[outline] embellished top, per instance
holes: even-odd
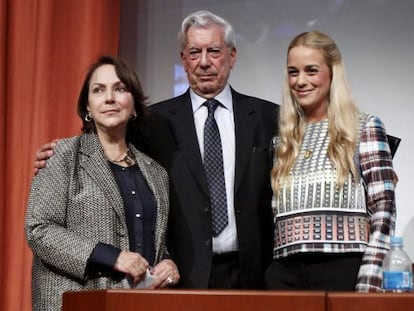
[[[355,157],[355,162],[362,178],[354,179],[350,172],[342,188],[336,184],[337,173],[328,156],[327,151],[330,138],[328,129],[329,120],[306,124],[302,146],[285,184],[281,184],[279,195],[273,198],[273,207],[275,226],[274,258],[285,257],[295,253],[314,252],[334,253],[355,252],[364,253],[357,288],[362,291],[366,291],[381,287],[382,277],[381,263],[389,246],[389,234],[394,231],[395,220],[394,183],[397,179],[392,167],[391,156],[383,124],[377,117],[361,114],[360,123],[360,141]]]
[[[307,124],[305,131],[303,143],[298,157],[291,170],[289,184],[282,184],[280,194],[276,201],[274,209],[276,229],[276,240],[274,253],[276,258],[303,251],[310,252],[342,252],[346,251],[353,252],[363,252],[368,242],[368,219],[366,209],[364,188],[361,182],[357,183],[353,182],[351,174],[347,178],[343,187],[339,188],[336,183],[336,172],[328,156],[327,151],[329,142],[328,125],[328,119],[319,122]]]

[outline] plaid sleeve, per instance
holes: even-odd
[[[356,290],[362,292],[381,291],[382,285],[382,262],[390,246],[390,236],[394,234],[396,213],[395,204],[395,195],[394,191],[398,178],[393,169],[392,160],[385,129],[383,124],[379,118],[371,116],[368,120],[361,134],[359,149],[360,163],[362,175],[367,187],[367,211],[369,216],[370,232],[370,236],[368,245],[364,253],[357,281]]]

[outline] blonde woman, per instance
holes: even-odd
[[[380,291],[382,282],[381,263],[389,247],[389,241],[395,225],[395,209],[394,188],[397,180],[383,123],[377,117],[359,112],[352,99],[347,81],[341,54],[335,42],[327,35],[318,31],[313,31],[297,35],[288,47],[287,65],[279,125],[279,135],[275,139],[275,158],[271,176],[274,195],[273,206],[275,227],[274,259],[266,272],[266,287],[273,289],[307,290]]]

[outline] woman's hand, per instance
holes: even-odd
[[[151,287],[152,289],[169,287],[178,283],[180,276],[177,267],[173,261],[169,259],[164,259],[155,266],[150,272],[156,277]]]
[[[146,271],[149,265],[146,259],[139,254],[134,252],[125,251],[121,251],[121,252],[116,261],[114,266],[114,270],[125,273],[131,277],[133,284],[137,284],[145,277]]]

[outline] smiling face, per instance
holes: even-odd
[[[231,69],[233,68],[236,58],[236,49],[228,47],[224,40],[224,32],[223,28],[216,24],[212,24],[205,27],[190,27],[187,32],[187,42],[181,54],[182,63],[187,74],[188,81],[192,90],[197,94],[205,98],[212,98],[222,91],[228,81]]]
[[[288,54],[287,63],[288,80],[290,91],[293,97],[303,110],[307,118],[307,122],[313,122],[321,120],[327,116],[327,109],[329,104],[329,100],[331,79],[331,71],[326,62],[320,49],[312,48],[301,45],[291,48]]]
[[[116,73],[114,65],[107,64],[99,67],[92,74],[89,84],[89,88],[87,110],[91,115],[95,124],[98,133],[107,132],[111,134],[118,133],[122,135],[125,135],[128,122],[134,112],[134,100],[131,93],[127,89],[124,84],[119,78]]]

